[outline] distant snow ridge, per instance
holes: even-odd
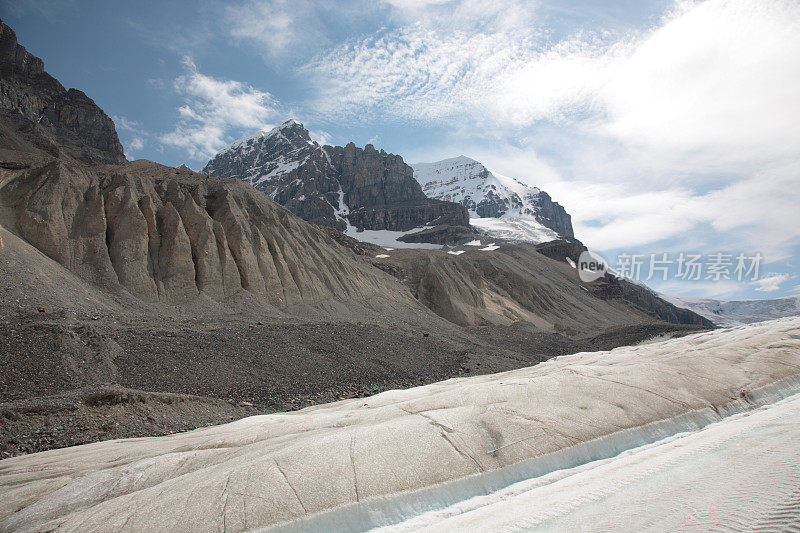
[[[437,162],[412,164],[414,175],[428,197],[463,204],[469,211],[471,224],[490,235],[511,240],[528,241],[537,243],[563,238],[574,239],[570,216],[563,208],[540,189],[526,185],[518,180],[491,171],[477,161],[463,155]]]
[[[515,179],[507,177],[491,172],[479,162],[465,156],[460,156],[432,163],[424,163],[412,164],[414,176],[420,183],[428,196],[461,203],[469,209],[470,213],[477,217],[498,217],[507,213],[532,216],[536,213],[533,205],[541,192],[538,188],[528,186]]]
[[[800,295],[776,299],[754,300],[728,301],[705,298],[698,298],[682,297],[660,294],[660,297],[678,307],[688,309],[708,319],[718,326],[725,327],[730,327],[786,317],[800,315]]]

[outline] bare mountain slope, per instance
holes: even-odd
[[[593,334],[600,329],[635,325],[660,320],[677,324],[692,324],[708,327],[711,323],[701,317],[660,300],[651,292],[628,282],[609,277],[590,283],[582,283],[574,269],[564,261],[545,256],[535,245],[524,243],[497,246],[490,250],[480,248],[452,253],[437,251],[400,249],[382,252],[372,259],[373,264],[401,279],[421,302],[447,320],[465,326],[494,324],[505,325],[520,321],[532,323],[541,330],[576,336]]]
[[[200,298],[222,303],[231,298],[252,297],[280,310],[299,304],[314,305],[329,301],[367,300],[377,295],[386,300],[414,304],[394,281],[355,258],[318,228],[300,220],[244,183],[233,180],[211,179],[189,171],[172,169],[143,161],[122,166],[92,167],[64,159],[40,162],[24,169],[4,170],[0,199],[3,225],[62,266],[83,279],[112,292],[124,292],[144,302],[186,303]]]

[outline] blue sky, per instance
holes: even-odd
[[[800,89],[800,4],[797,0],[617,1],[421,0],[323,1],[239,0],[228,2],[108,2],[0,0],[0,15],[17,33],[20,40],[66,86],[84,89],[115,121],[129,159],[145,158],[172,165],[186,163],[197,170],[224,144],[292,117],[302,121],[318,140],[335,144],[374,144],[415,163],[466,154],[497,171],[545,189],[573,215],[577,236],[613,264],[620,253],[744,253],[762,253],[761,281],[650,281],[655,288],[674,294],[730,298],[768,298],[800,293]]]

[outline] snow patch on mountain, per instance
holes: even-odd
[[[531,219],[510,216],[500,218],[478,217],[470,217],[470,224],[481,230],[488,235],[495,237],[513,241],[520,241],[537,243],[546,242],[559,239],[559,235],[554,231]]]
[[[424,243],[409,243],[398,240],[401,237],[431,228],[430,226],[418,228],[408,231],[374,230],[365,230],[360,231],[354,226],[348,223],[344,233],[349,236],[358,240],[374,244],[385,248],[389,250],[393,249],[385,247],[402,248],[429,249],[440,249],[444,246],[440,244]]]
[[[470,224],[482,230],[489,235],[505,239],[538,243],[565,237],[572,238],[572,229],[569,217],[558,204],[553,203],[548,195],[539,189],[525,184],[518,180],[489,170],[479,162],[464,155],[432,163],[412,163],[415,177],[428,197],[462,204],[469,210]]]

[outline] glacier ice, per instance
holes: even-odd
[[[470,498],[440,509],[412,517],[399,524],[379,529],[384,533],[404,531],[485,531],[489,530],[584,531],[766,530],[783,531],[800,526],[800,393],[775,403],[728,417],[698,430],[679,433],[654,443],[633,448],[615,456],[525,480],[489,494]]]

